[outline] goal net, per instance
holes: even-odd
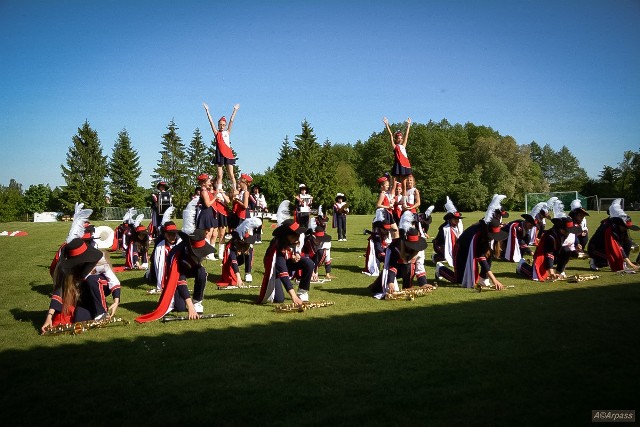
[[[601,211],[608,212],[609,208],[614,200],[619,199],[617,198],[600,198],[598,202],[598,207],[597,205],[598,212],[599,214]],[[621,200],[621,207],[624,211],[624,198],[620,198]]]
[[[538,203],[547,201],[552,197],[557,197],[563,203],[565,211],[569,211],[572,200],[580,199],[582,206],[586,209],[588,209],[588,197],[582,195],[575,191],[563,191],[559,192],[531,193],[525,193],[525,212],[529,212]]]
[[[103,213],[103,219],[106,221],[121,221],[129,208],[109,207],[105,207]],[[144,214],[144,219],[147,220],[146,222],[150,221],[151,217],[151,207],[146,207],[144,208],[136,208],[137,212],[137,215]]]

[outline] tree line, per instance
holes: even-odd
[[[540,146],[536,141],[521,146],[510,136],[504,136],[490,127],[471,124],[451,124],[444,119],[439,122],[413,123],[407,149],[417,186],[421,192],[422,210],[433,203],[440,211],[447,196],[454,200],[458,209],[465,211],[483,210],[490,196],[495,193],[506,194],[505,207],[512,210],[523,211],[525,193],[556,191],[578,191],[584,195],[598,195],[602,197],[624,197],[627,201],[640,202],[640,152],[626,151],[618,166],[604,166],[597,179],[590,179],[575,157],[565,145],[558,152],[548,145]],[[318,141],[311,124],[304,120],[301,124],[301,132],[290,141],[287,135],[281,144],[276,163],[260,173],[252,173],[255,183],[261,187],[273,211],[283,199],[293,200],[300,183],[307,185],[315,203],[329,210],[337,192],[346,194],[353,214],[373,214],[378,192],[376,179],[392,168],[393,156],[388,135],[383,127],[364,141],[359,140],[353,145]],[[141,175],[140,160],[126,129],[119,132],[110,156],[105,156],[97,133],[86,120],[73,137],[61,172],[66,185],[52,189],[46,184],[32,185],[26,190],[13,178],[7,186],[0,184],[0,222],[20,220],[35,212],[50,211],[72,213],[75,202],[82,202],[99,215],[106,206],[141,208],[148,205],[153,188],[145,188],[139,185]],[[206,144],[199,129],[195,129],[188,144],[183,142],[172,119],[160,141],[159,157],[151,177],[155,182],[162,180],[168,183],[179,213],[193,195],[197,175],[203,172],[215,175],[215,139]],[[392,131],[403,130],[403,123],[390,124]],[[235,171],[238,176],[241,170],[236,165]]]

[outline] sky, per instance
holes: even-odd
[[[590,176],[596,179],[604,166],[618,166],[625,151],[640,150],[640,0],[438,0],[406,1],[260,0],[217,1],[111,0],[0,0],[0,185],[8,185],[13,178],[25,188],[36,184],[65,185],[61,171],[74,135],[86,120],[99,135],[104,155],[111,155],[118,133],[126,128],[143,169],[139,184],[151,188],[153,170],[157,165],[162,137],[172,119],[185,145],[198,127],[208,144],[213,137],[202,103],[208,103],[214,120],[223,115],[229,117],[235,104],[240,104],[230,138],[242,171],[258,173],[275,164],[283,140],[299,135],[302,121],[308,120],[319,142],[354,144],[384,130],[383,116],[392,123],[441,121],[489,126],[503,135],[511,135],[518,144],[549,144],[555,151],[566,145]]]

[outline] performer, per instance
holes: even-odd
[[[346,201],[346,196],[342,193],[337,193],[333,207],[333,228],[337,228],[338,236],[338,241],[346,241],[346,227],[347,215],[349,211],[348,203]]]
[[[226,194],[222,188],[217,190],[213,206],[217,220],[218,226],[213,233],[212,245],[215,247],[215,240],[218,239],[218,258],[222,260],[224,249],[225,236],[227,232],[227,228],[229,221],[228,219],[231,214],[231,210],[229,209],[230,201],[230,197]]]
[[[150,232],[152,237],[156,238],[162,234],[162,231],[158,229],[161,225],[162,217],[168,208],[172,206],[172,194],[167,190],[168,186],[165,181],[159,181],[156,187],[158,192],[152,194],[152,202],[151,206],[152,214],[151,228]]]
[[[106,285],[107,280],[104,275],[95,273],[96,265],[103,257],[103,253],[99,250],[88,245],[80,238],[74,238],[64,246],[63,252],[54,274],[54,290],[46,317],[41,329],[42,334],[49,328],[59,325],[91,320],[100,320],[114,315],[119,304],[120,298],[120,285],[110,290]],[[113,295],[114,303],[107,308],[105,296]]]
[[[415,180],[412,174],[406,177],[406,189],[404,192],[404,210],[408,210],[415,214],[416,214],[420,207],[421,202],[419,190],[415,186]]]
[[[230,219],[229,229],[233,230],[249,216],[250,196],[248,186],[253,180],[253,179],[250,175],[243,173],[240,177],[238,184],[238,192],[233,199],[232,212]]]
[[[168,313],[174,310],[180,312],[187,311],[190,320],[197,319],[204,310],[202,302],[206,285],[207,273],[201,262],[209,254],[213,252],[213,247],[207,242],[204,231],[197,228],[191,236],[180,232],[181,242],[170,250],[165,266],[166,281],[158,303],[153,312],[140,316],[134,320],[139,323],[143,323],[158,320]],[[187,278],[195,278],[193,297],[191,295],[187,286]]]
[[[253,248],[252,244],[256,241],[253,233],[255,229],[261,221],[259,218],[251,217],[241,223],[231,234],[231,239],[226,243],[222,264],[222,274],[219,282],[217,283],[218,287],[238,286],[239,287],[244,285],[239,268],[243,264],[245,267],[245,282],[252,282]]]
[[[589,216],[588,212],[582,207],[580,199],[576,199],[571,202],[569,215],[574,221],[574,223],[580,225],[582,232],[575,236],[575,243],[571,248],[578,258],[586,258],[587,256],[584,251],[586,249],[589,237],[586,216]]]
[[[402,215],[403,211],[404,211],[406,206],[405,202],[405,198],[403,194],[403,188],[401,182],[396,182],[394,193],[392,201],[392,208],[393,206],[392,212],[393,218],[395,223],[398,224]]]
[[[250,213],[252,217],[259,217],[261,220],[259,227],[253,232],[256,237],[255,244],[261,244],[262,228],[262,220],[264,213],[268,212],[268,208],[266,200],[264,194],[262,194],[260,186],[256,184],[252,186],[251,190],[251,194],[249,200],[249,205]]]
[[[200,187],[200,196],[197,211],[196,224],[196,228],[204,230],[206,240],[213,245],[215,244],[214,230],[217,230],[218,226],[218,219],[215,214],[213,206],[215,199],[215,194],[210,176],[206,173],[202,173],[196,178]],[[215,256],[212,252],[206,259],[215,260]]]
[[[149,234],[147,228],[140,223],[136,223],[133,233],[129,237],[127,244],[127,249],[125,263],[125,269],[130,270],[132,269],[137,270],[139,269],[148,270],[148,254],[150,242]]]
[[[231,188],[235,191],[237,186],[235,176],[233,169],[236,162],[236,159],[231,149],[230,136],[236,113],[240,106],[239,104],[234,105],[228,126],[224,115],[219,119],[217,129],[210,114],[208,105],[203,103],[208,119],[216,140],[216,152],[215,163],[217,167],[217,172],[216,189],[219,190],[222,188],[223,173],[223,167],[226,167],[227,172],[232,184]]]
[[[156,286],[147,292],[149,294],[160,294],[165,285],[165,282],[167,277],[165,273],[166,261],[169,253],[177,244],[181,242],[176,224],[172,221],[167,221],[163,226],[163,238],[156,243],[151,256],[152,264],[145,276],[149,284]]]
[[[636,231],[640,229],[638,226],[634,225],[631,219],[624,211],[621,206],[621,199],[615,199],[609,209],[609,218],[603,220],[594,234],[589,241],[587,249],[590,260],[590,266],[592,270],[597,270],[608,265],[613,272],[622,271],[627,269],[638,270],[638,266],[630,260],[630,253],[633,242],[629,235],[629,230]]]
[[[378,200],[376,206],[376,210],[381,208],[385,209],[386,222],[391,223],[391,238],[393,239],[399,237],[397,225],[393,217],[393,196],[389,192],[389,184],[390,186],[389,177],[385,175],[377,179],[380,189]]]
[[[302,249],[302,255],[307,257],[313,261],[314,266],[311,281],[319,282],[318,271],[320,265],[325,265],[325,278],[329,280],[336,278],[330,274],[332,268],[330,255],[331,241],[331,236],[325,233],[326,227],[323,223],[318,223],[315,218],[311,218],[310,223],[311,227],[307,230]]]
[[[402,185],[403,194],[406,192],[406,178],[413,173],[406,151],[411,123],[411,118],[407,118],[407,128],[404,137],[401,131],[394,132],[393,134],[389,126],[388,119],[384,116],[383,121],[390,137],[392,148],[394,152],[394,163],[392,171],[392,176],[394,177],[393,188],[395,188],[396,182],[400,182]]]
[[[523,256],[530,256],[533,254],[530,246],[532,244],[530,231],[537,226],[535,220],[530,214],[521,214],[522,219],[515,220],[503,226],[503,229],[507,234],[506,244],[505,249],[502,253],[501,258],[511,262],[519,262]]]
[[[568,247],[563,244],[569,234],[573,234],[580,233],[580,226],[574,223],[571,217],[559,215],[555,215],[551,220],[553,224],[552,228],[544,232],[539,240],[536,250],[533,256],[533,265],[529,265],[524,259],[520,260],[516,272],[524,276],[535,281],[541,281],[554,280],[566,277],[565,269],[570,259],[570,251]]]
[[[487,210],[484,218],[464,231],[456,241],[453,254],[454,270],[449,269],[440,262],[436,263],[436,280],[443,278],[451,282],[460,284],[466,288],[474,288],[480,277],[482,285],[490,286],[489,279],[493,282],[497,290],[502,290],[504,287],[491,270],[491,262],[493,255],[492,242],[504,240],[507,236],[501,228],[501,220],[505,213],[501,207],[501,201],[507,196],[495,194]]]
[[[295,221],[305,228],[308,228],[310,213],[313,200],[313,196],[308,193],[308,187],[304,184],[299,184],[299,194],[295,196],[296,210],[296,214]]]
[[[306,228],[301,226],[292,219],[286,219],[273,232],[274,237],[271,241],[264,258],[265,273],[257,303],[262,304],[269,302],[282,303],[285,297],[282,287],[277,285],[279,281],[292,299],[294,304],[299,306],[310,299],[308,295],[314,265],[310,259],[294,252],[294,248],[298,245],[300,237],[306,232]],[[300,281],[297,294],[290,280],[289,271],[301,271]]]
[[[406,212],[402,217],[399,225],[401,237],[393,240],[386,250],[385,254],[384,267],[382,272],[369,287],[376,299],[384,299],[387,294],[394,293],[399,291],[396,279],[398,277],[402,279],[402,283],[403,289],[411,288],[411,278],[415,267],[415,262],[419,252],[424,250],[427,246],[427,242],[412,225],[414,216],[411,212]],[[433,288],[428,283],[424,274],[418,277],[418,283],[421,288]]]
[[[372,276],[379,276],[379,264],[384,262],[387,246],[392,242],[391,233],[391,223],[385,209],[381,208],[376,210],[376,214],[372,223],[372,231],[365,230],[369,235],[365,257],[365,267],[361,273]]]
[[[444,217],[444,222],[439,226],[437,234],[433,242],[434,250],[434,254],[431,259],[435,262],[439,262],[446,261],[449,266],[453,267],[453,251],[456,242],[464,230],[463,224],[461,220],[465,217],[457,210],[455,206],[447,195],[444,207],[447,212]]]

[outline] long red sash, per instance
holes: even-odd
[[[178,270],[177,255],[172,258],[169,274],[156,309],[152,312],[138,317],[134,320],[139,323],[151,322],[160,319],[167,313],[176,290],[180,274]]]
[[[608,226],[605,230],[604,234],[605,252],[608,263],[612,271],[620,271],[624,269],[624,255],[620,246],[613,236],[611,226]]]
[[[218,131],[216,134],[216,138],[217,148],[222,156],[229,159],[234,159],[233,153],[230,147],[225,141],[223,136],[223,132]]]

